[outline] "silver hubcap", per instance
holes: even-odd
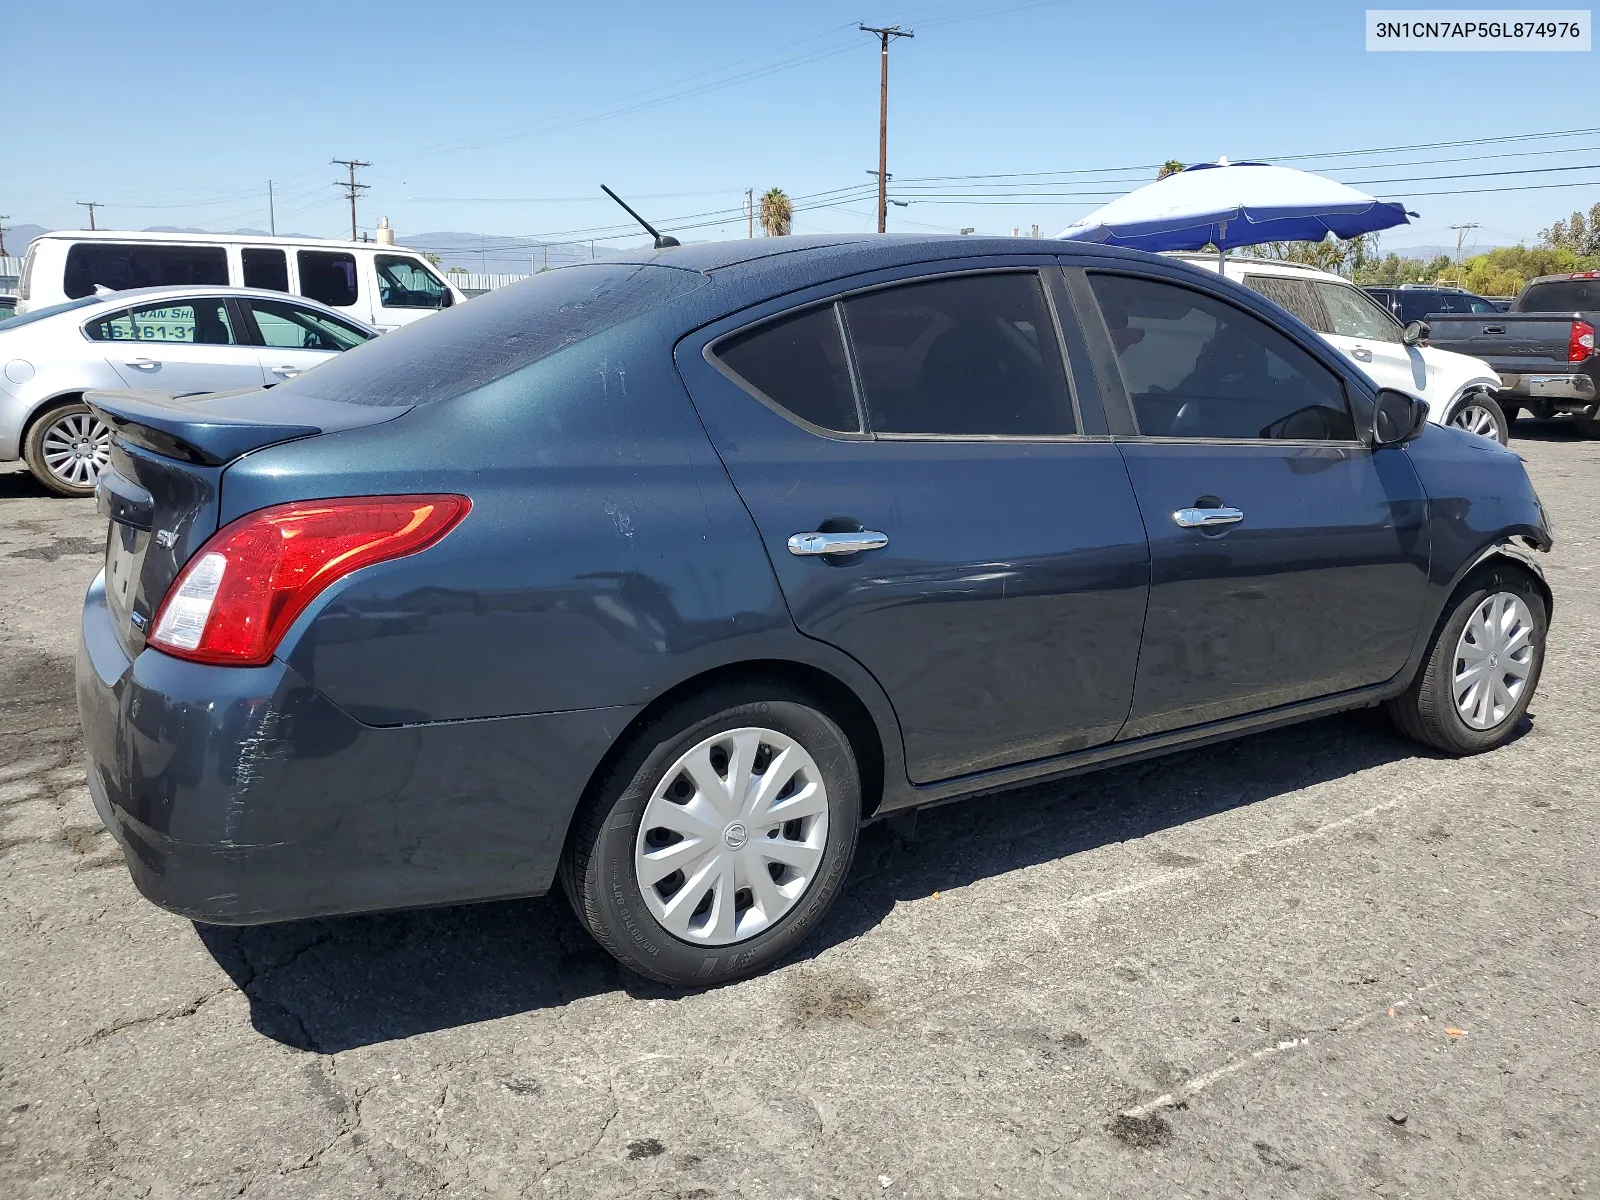
[[[1524,693],[1534,661],[1533,616],[1522,598],[1512,593],[1495,593],[1480,603],[1469,618],[1457,644],[1454,660],[1452,693],[1460,715],[1471,728],[1487,731],[1505,721]]]
[[[1451,421],[1453,425],[1478,435],[1498,439],[1498,426],[1492,413],[1483,405],[1468,403],[1457,411]]]
[[[91,486],[109,460],[111,430],[91,413],[71,413],[58,418],[49,425],[42,438],[41,449],[45,465],[52,475],[63,482],[78,487]]]
[[[785,734],[762,728],[740,728],[712,736],[688,750],[666,770],[645,809],[636,840],[634,863],[638,885],[654,918],[671,935],[701,945],[725,945],[750,938],[771,927],[798,903],[816,878],[828,834],[828,798],[820,770],[806,749]]]

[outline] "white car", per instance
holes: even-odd
[[[311,299],[386,333],[467,299],[429,264],[420,253],[382,242],[349,242],[242,235],[187,234],[100,230],[51,232],[34,239],[26,252],[18,285],[18,314],[95,294],[100,289],[116,291],[146,287],[198,286],[259,288]]]
[[[151,388],[178,395],[272,386],[378,335],[376,330],[312,301],[264,290],[190,287],[139,289],[77,299],[0,321],[0,461],[23,459],[43,486],[62,496],[90,495],[110,452],[110,431],[81,400],[90,389]]]
[[[1225,276],[1264,295],[1313,328],[1382,387],[1391,387],[1418,396],[1429,403],[1429,421],[1458,427],[1507,443],[1510,423],[1493,396],[1501,385],[1499,376],[1482,360],[1425,345],[1421,323],[1404,327],[1360,288],[1338,275],[1290,263],[1231,256],[1226,261]],[[1174,254],[1192,266],[1216,272],[1219,264],[1215,255]]]

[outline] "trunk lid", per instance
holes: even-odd
[[[1573,315],[1500,313],[1429,317],[1429,344],[1442,349],[1484,359],[1498,370],[1510,373],[1573,369],[1567,358]]]
[[[401,416],[408,408],[385,408],[298,397],[278,397],[260,388],[245,391],[178,398],[155,391],[90,391],[84,400],[115,431],[108,466],[100,475],[96,491],[97,507],[109,520],[105,567],[107,601],[121,644],[130,657],[142,650],[157,610],[180,570],[218,528],[223,477],[228,465],[251,451],[293,440],[388,421]]]

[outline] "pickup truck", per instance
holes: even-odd
[[[1561,412],[1569,412],[1580,435],[1600,438],[1600,356],[1596,356],[1595,333],[1600,324],[1600,270],[1535,278],[1523,289],[1506,313],[1439,315],[1429,318],[1429,345],[1485,360],[1501,379],[1497,399],[1508,420],[1514,420],[1521,409],[1543,419]]]

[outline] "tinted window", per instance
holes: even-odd
[[[300,305],[284,302],[252,299],[248,302],[266,346],[279,348],[336,351],[343,351],[368,340],[369,335],[351,324]]]
[[[869,425],[873,432],[1032,436],[1076,433],[1069,388],[1050,311],[1036,273],[1009,273],[950,278],[886,289],[846,300],[844,308],[861,379]]]
[[[127,341],[138,340],[138,331],[131,312],[127,310],[119,312],[107,314],[91,321],[84,328],[85,333],[93,340],[102,341]]]
[[[448,307],[452,297],[443,282],[416,259],[398,256],[378,255],[374,260],[378,281],[381,305],[385,307],[434,309]]]
[[[860,427],[848,366],[835,309],[831,305],[765,324],[721,341],[715,350],[718,359],[771,402],[817,427],[837,431],[858,431]]]
[[[1329,325],[1321,331],[1341,336],[1399,344],[1403,339],[1402,329],[1365,293],[1352,286],[1323,282],[1313,282],[1328,315]]]
[[[347,307],[356,303],[359,297],[355,258],[351,253],[326,251],[298,250],[297,256],[300,278],[300,294],[334,307]]]
[[[346,402],[386,406],[408,406],[434,402],[470,392],[567,347],[675,301],[709,282],[705,274],[648,265],[587,264],[547,271],[371,341],[354,354],[341,355],[275,389]]]
[[[1581,279],[1577,280],[1562,280],[1532,284],[1515,307],[1520,311],[1531,312],[1555,312],[1592,311],[1600,308],[1600,279]]]
[[[1245,285],[1277,303],[1313,329],[1326,333],[1333,332],[1328,315],[1310,279],[1257,274],[1249,274],[1244,277]]]
[[[265,248],[244,248],[241,253],[243,270],[243,286],[285,292],[289,292],[287,256],[284,250]]]
[[[1142,435],[1228,439],[1353,440],[1355,433],[1340,380],[1292,341],[1261,320],[1209,295],[1156,281],[1109,275],[1090,275],[1117,356],[1121,374],[1132,399]]]
[[[151,305],[108,315],[90,323],[85,330],[93,340],[114,341],[137,340],[147,342],[214,345],[240,344],[225,302],[218,298],[178,304]]]
[[[64,290],[70,298],[93,296],[97,285],[115,291],[154,286],[225,286],[229,283],[225,250],[218,246],[197,246],[88,242],[73,244],[68,250],[64,276]]]

